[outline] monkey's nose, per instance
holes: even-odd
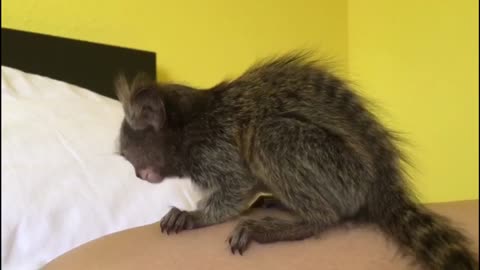
[[[148,181],[149,174],[149,170],[145,169],[140,169],[142,170],[137,170],[135,171],[137,178],[139,178],[143,180],[147,180]]]

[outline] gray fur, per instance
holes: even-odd
[[[228,239],[233,252],[243,253],[251,241],[262,243],[303,239],[322,232],[347,220],[376,223],[427,269],[478,269],[478,261],[469,248],[467,239],[446,221],[423,208],[412,199],[405,183],[406,178],[402,170],[404,161],[402,153],[396,145],[396,136],[380,124],[373,114],[368,111],[362,98],[353,91],[349,85],[305,54],[291,54],[256,64],[237,79],[222,83],[210,89],[199,90],[180,85],[164,84],[137,78],[130,87],[122,77],[117,84],[117,92],[126,112],[120,135],[120,153],[133,164],[140,176],[151,182],[158,182],[169,176],[186,176],[210,194],[196,211],[186,212],[175,208],[161,220],[161,229],[167,233],[217,224],[242,215],[257,192],[271,192],[296,218],[290,221],[273,218],[241,221]]]

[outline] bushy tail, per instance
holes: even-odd
[[[459,231],[450,225],[446,219],[437,215],[425,208],[416,204],[400,195],[396,198],[389,198],[397,201],[391,205],[395,208],[388,208],[377,205],[376,209],[373,213],[374,222],[380,225],[381,229],[401,244],[406,252],[414,256],[421,265],[430,270],[479,270],[478,255],[473,253],[470,249],[470,244],[467,238]]]

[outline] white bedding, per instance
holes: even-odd
[[[201,195],[192,185],[188,179],[170,179],[156,185],[137,179],[132,166],[121,157],[115,154],[115,147],[123,112],[118,102],[81,88],[40,76],[29,74],[10,68],[2,67],[2,82],[1,86],[2,132],[1,198],[2,202],[2,269],[38,269],[52,259],[81,244],[109,233],[158,221],[172,206],[192,210]]]

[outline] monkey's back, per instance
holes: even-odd
[[[225,84],[215,94],[215,100],[212,104],[210,115],[219,123],[223,123],[222,127],[232,135],[246,133],[249,127],[254,128],[262,123],[273,119],[288,118],[305,124],[317,129],[320,141],[326,133],[342,141],[352,154],[361,160],[368,169],[373,170],[374,164],[380,158],[380,162],[397,162],[401,158],[400,153],[394,144],[396,138],[387,130],[367,108],[366,101],[352,90],[345,80],[338,77],[315,61],[309,60],[308,55],[298,54],[292,54],[272,60],[259,63],[251,68],[237,79]],[[374,177],[375,172],[371,171],[371,176]],[[290,134],[281,134],[288,137]]]
[[[235,145],[250,171],[260,178],[269,178],[258,174],[258,165],[251,155],[264,147],[272,148],[271,158],[282,156],[288,161],[287,153],[303,158],[284,165],[283,170],[300,166],[319,167],[312,169],[316,174],[322,174],[322,164],[331,164],[328,173],[302,180],[305,189],[322,188],[333,195],[323,193],[323,197],[330,197],[342,212],[352,214],[362,207],[367,193],[371,191],[372,184],[379,181],[377,168],[383,166],[375,163],[396,163],[398,158],[395,148],[388,132],[367,109],[361,97],[349,88],[347,83],[313,61],[301,55],[292,55],[259,64],[250,69],[237,79],[222,85],[212,91],[212,100],[206,114],[205,120],[213,136],[219,136]],[[398,179],[381,179],[385,185]],[[269,133],[262,132],[265,128],[269,128]],[[321,178],[331,178],[331,182]]]

